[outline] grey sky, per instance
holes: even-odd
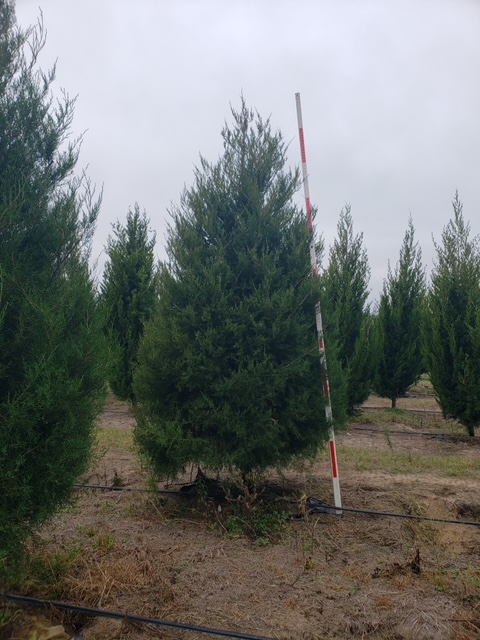
[[[86,130],[80,161],[98,187],[104,186],[104,198],[92,254],[103,265],[102,251],[114,221],[124,222],[128,208],[138,202],[157,231],[157,254],[164,258],[164,236],[170,203],[177,202],[184,185],[191,185],[199,154],[215,161],[222,149],[220,131],[242,91],[248,105],[268,117],[290,143],[289,162],[297,165],[300,160],[294,92],[301,92],[311,197],[318,209],[317,228],[329,246],[335,236],[338,214],[346,202],[351,203],[355,232],[363,232],[372,270],[372,298],[378,298],[389,259],[394,266],[411,212],[426,266],[430,268],[434,254],[432,232],[437,240],[452,214],[451,201],[457,188],[473,233],[480,232],[480,3],[475,0],[133,0],[17,0],[17,19],[24,28],[36,21],[41,6],[49,37],[39,65],[46,70],[57,58],[57,87],[79,96],[73,126],[75,135]]]

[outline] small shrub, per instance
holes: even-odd
[[[289,519],[289,514],[277,508],[270,505],[265,501],[252,502],[243,498],[239,498],[234,505],[234,513],[227,516],[224,525],[227,532],[233,535],[246,536],[257,541],[257,543],[264,546],[279,539]]]

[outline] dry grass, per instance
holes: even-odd
[[[383,471],[392,474],[403,474],[434,473],[438,476],[447,478],[452,477],[467,478],[473,481],[480,480],[480,458],[474,458],[468,459],[461,455],[451,455],[447,456],[410,452],[399,452],[392,450],[383,450],[379,451],[357,447],[353,447],[343,444],[339,444],[336,451],[342,462],[352,464],[358,471],[368,471],[372,470]]]
[[[410,387],[409,392],[411,394],[426,395],[430,395],[430,396],[434,395],[434,391],[433,386],[430,381],[428,374],[422,374],[418,382]]]
[[[121,449],[127,452],[131,451],[133,447],[133,434],[131,430],[126,430],[114,428],[104,428],[97,431],[97,452],[101,455],[113,448]]]
[[[464,427],[457,422],[452,420],[445,420],[439,412],[434,413],[426,411],[415,411],[399,408],[393,409],[377,404],[373,404],[366,405],[353,417],[349,420],[351,425],[372,425],[385,428],[399,428],[410,427],[419,431],[446,433],[446,435],[455,435],[466,436],[466,431]]]
[[[287,521],[276,518],[285,509],[302,514],[301,503],[289,504],[287,499],[310,495],[332,502],[328,457],[324,453],[314,465],[288,470],[281,479],[272,475],[270,487],[283,485],[287,500],[272,490],[270,518],[255,512],[246,529],[236,517],[242,515],[221,501],[158,497],[136,492],[79,492],[77,504],[50,523],[33,549],[33,563],[25,590],[31,594],[62,599],[76,603],[289,640],[367,638],[374,640],[479,638],[480,583],[480,531],[474,528],[352,514],[337,516],[322,514]],[[478,504],[479,457],[476,448],[423,438],[389,438],[385,435],[360,436],[352,431],[339,437],[338,449],[344,504],[369,509],[449,517],[460,511],[471,519]],[[99,449],[104,457],[97,459],[86,481],[104,480],[110,484],[116,476],[130,488],[144,488],[147,479],[132,451],[132,417],[117,404],[114,411],[104,415],[99,433]],[[187,632],[152,629],[98,619],[94,621],[64,619],[85,627],[84,640],[163,638],[196,640],[206,636]],[[382,420],[378,426],[385,431],[395,423],[416,430],[419,424],[409,424],[401,412],[402,422]],[[262,535],[252,536],[253,524]],[[440,429],[450,428],[440,419]],[[416,571],[417,549],[421,560]]]

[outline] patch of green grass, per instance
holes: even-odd
[[[347,446],[339,444],[337,448],[340,460],[353,464],[357,470],[381,470],[392,474],[401,473],[407,474],[412,473],[434,473],[442,476],[475,479],[480,479],[480,459],[469,459],[459,455],[434,455],[405,452],[385,451],[378,451]]]
[[[93,538],[96,534],[96,529],[88,525],[82,525],[78,527],[79,532],[86,536],[88,538]]]
[[[1,634],[7,633],[9,627],[20,615],[20,611],[13,606],[6,603],[0,606],[0,637],[8,637]]]
[[[127,450],[131,450],[133,445],[133,431],[129,429],[125,429],[105,428],[103,427],[98,429],[97,434],[97,448],[101,450],[104,449],[118,448]]]
[[[433,386],[427,373],[422,375],[417,383],[413,385],[409,388],[409,392],[412,393],[424,395],[433,395],[434,391]]]
[[[244,535],[248,529],[248,523],[245,519],[237,515],[232,514],[227,517],[224,524],[225,528],[230,535],[239,536]]]
[[[364,411],[360,410],[356,415],[351,417],[349,422],[352,426],[359,425],[372,425],[385,428],[396,425],[407,425],[419,430],[440,432],[453,435],[465,435],[465,428],[461,425],[453,421],[446,420],[439,414],[426,413],[410,411],[397,408],[393,409],[389,408],[372,411]]]
[[[264,502],[253,505],[247,505],[240,503],[236,505],[235,512],[227,516],[223,525],[224,529],[230,534],[236,536],[246,536],[252,538],[261,546],[265,546],[277,540],[281,535],[284,530],[289,519],[289,515],[283,511],[272,507]]]
[[[81,548],[75,545],[70,547],[59,550],[53,551],[45,549],[41,546],[35,549],[28,558],[24,573],[21,580],[21,584],[14,586],[26,592],[32,590],[41,595],[47,595],[53,597],[60,597],[63,591],[62,580],[64,576],[72,572],[73,568],[79,560],[81,556]]]
[[[95,542],[95,545],[99,551],[111,551],[115,546],[115,539],[113,535],[107,532],[105,533],[99,534]]]
[[[458,586],[459,580],[463,585],[462,592],[462,599],[465,605],[469,606],[474,606],[478,601],[480,594],[480,572],[478,567],[468,564],[462,567],[454,566],[447,566],[437,565],[428,570],[425,574],[426,579],[433,584],[436,591],[441,592],[449,592],[453,593],[458,592]]]
[[[183,560],[178,562],[173,567],[175,571],[180,571],[182,570],[190,567],[190,562],[187,560]]]
[[[283,511],[274,509],[273,510],[257,514],[252,523],[252,529],[255,537],[260,541],[270,541],[278,537],[284,529],[289,519],[289,515]]]
[[[385,408],[385,409],[370,411],[364,411],[360,410],[358,413],[350,418],[350,424],[371,424],[377,426],[382,426],[394,424],[407,424],[411,426],[418,426],[418,415],[413,413],[396,408],[395,409]]]

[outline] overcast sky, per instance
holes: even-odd
[[[280,129],[289,143],[289,163],[300,164],[295,93],[301,92],[311,199],[318,208],[317,228],[328,246],[335,238],[338,215],[345,203],[351,204],[355,232],[363,232],[372,272],[372,298],[378,298],[389,259],[394,267],[411,212],[426,266],[430,269],[434,255],[432,233],[438,241],[452,214],[452,199],[457,188],[464,205],[464,214],[475,234],[480,233],[480,2],[476,0],[63,0],[17,0],[17,20],[23,28],[35,22],[41,7],[48,36],[39,65],[46,70],[57,59],[56,91],[61,88],[78,97],[73,128],[75,135],[86,131],[79,164],[105,193],[92,253],[102,269],[105,258],[103,251],[113,221],[125,222],[127,210],[137,202],[146,211],[157,234],[157,255],[163,259],[167,209],[178,200],[184,185],[190,186],[200,153],[214,162],[222,151],[221,127],[230,120],[230,104],[238,108],[242,92],[247,102]]]

